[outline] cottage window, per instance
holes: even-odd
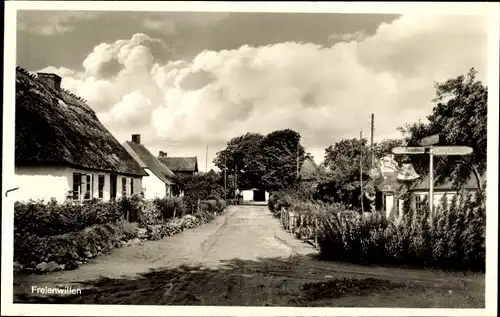
[[[130,180],[130,195],[133,195],[134,193],[134,180],[132,177]]]
[[[79,200],[80,198],[81,179],[81,175],[78,173],[73,173],[73,199],[75,200]]]
[[[93,178],[91,174],[87,174],[86,176],[85,174],[85,187],[83,199],[85,200],[89,200],[92,198]]]
[[[415,198],[415,210],[418,212],[420,212],[424,210],[425,206],[425,196],[420,195],[416,195]]]
[[[127,195],[126,180],[126,178],[122,178],[122,195],[125,196]]]
[[[92,199],[93,195],[93,175],[91,174],[73,173],[73,200],[88,200]]]
[[[105,182],[105,176],[103,175],[98,175],[98,196],[101,200],[103,198]]]

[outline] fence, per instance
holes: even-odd
[[[307,243],[311,243],[315,248],[318,248],[318,241],[319,223],[317,215],[299,215],[295,212],[282,208],[280,212],[280,222],[285,230],[293,234],[298,238],[303,241]]]

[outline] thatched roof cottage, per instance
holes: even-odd
[[[133,134],[131,140],[123,143],[123,146],[127,151],[135,159],[148,175],[149,176],[143,178],[143,189],[145,198],[152,199],[157,197],[162,198],[172,196],[172,189],[174,174],[171,170],[156,158],[141,142],[141,138],[140,134]]]
[[[160,150],[159,154],[158,159],[173,172],[178,175],[196,175],[198,172],[198,164],[197,157],[168,157],[166,152]]]
[[[67,198],[81,201],[96,198],[107,200],[121,196],[142,192],[142,177],[147,175],[136,161],[101,123],[94,112],[85,101],[60,87],[61,77],[55,74],[38,73],[36,77],[18,66],[16,73],[15,164],[16,181],[19,189],[16,195],[18,200],[39,199],[49,200],[53,198],[61,202]]]

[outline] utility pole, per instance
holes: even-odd
[[[374,139],[374,115],[372,112],[371,117],[371,139],[370,144],[371,162],[371,169],[373,169],[374,163],[374,153],[373,149]]]
[[[362,179],[363,175],[363,168],[362,164],[363,160],[363,156],[362,149],[363,151],[363,146],[362,129],[360,132],[360,188],[361,194],[360,198],[361,206],[361,210],[362,214],[364,212],[364,208],[363,204],[364,200],[363,183]]]
[[[227,158],[225,158],[224,163],[224,199],[226,202],[227,198]]]
[[[237,182],[237,163],[235,166],[235,182],[234,180],[235,185],[234,183],[235,189],[235,197],[236,199],[239,197],[236,197],[237,193],[237,187],[238,189]]]
[[[205,173],[209,172],[208,171],[208,144],[206,147],[206,164]]]
[[[299,162],[299,145],[300,145],[299,141],[297,141],[297,145],[296,162],[296,169],[297,169],[296,174],[297,180],[299,177],[299,169],[300,171]]]
[[[434,150],[433,146],[430,146],[429,151],[429,156],[430,160],[429,161],[429,202],[428,200],[429,208],[429,218],[432,225],[433,220],[434,204],[434,198],[433,194],[434,188],[434,169],[433,164],[434,154]]]

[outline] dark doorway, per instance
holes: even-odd
[[[117,188],[117,176],[115,175],[110,175],[110,199],[114,199],[116,198]]]
[[[383,207],[383,203],[384,197],[383,193],[381,191],[377,191],[376,193],[375,204],[375,209],[378,211],[382,211]]]
[[[265,202],[265,190],[254,190],[253,193],[253,200],[257,202]]]

